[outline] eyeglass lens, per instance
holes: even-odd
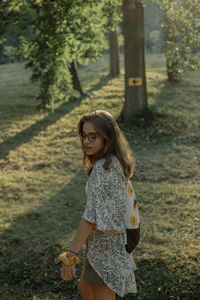
[[[83,142],[84,140],[85,142],[86,136],[90,142],[95,142],[96,140],[96,134],[94,133],[90,133],[87,135],[83,133],[81,136]]]

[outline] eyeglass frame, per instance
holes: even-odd
[[[80,138],[83,143],[87,137],[88,139],[88,141],[94,143],[96,141],[97,137],[99,134],[97,132],[93,132],[93,133],[86,134],[82,133],[80,134]],[[95,135],[95,139],[93,140],[91,139],[91,135]]]

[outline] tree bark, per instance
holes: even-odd
[[[110,75],[113,76],[118,76],[120,74],[119,59],[119,55],[118,38],[118,34],[116,30],[114,31],[110,31],[109,36],[109,42],[110,66]]]
[[[144,41],[144,8],[142,3],[138,0],[123,0],[123,8],[124,22],[123,26],[124,42],[125,66],[125,101],[121,116],[124,123],[128,123],[135,119],[139,115],[147,114],[146,113],[148,109],[146,85],[145,64]]]
[[[73,87],[75,91],[76,90],[79,91],[80,94],[83,95],[83,92],[79,78],[77,73],[76,66],[75,62],[74,61],[70,64],[69,69],[72,76]]]

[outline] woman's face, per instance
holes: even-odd
[[[83,126],[82,143],[83,141],[84,148],[87,155],[95,155],[101,150],[104,145],[104,139],[96,130],[92,124],[93,123],[87,122],[85,122]]]

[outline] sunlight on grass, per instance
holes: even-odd
[[[108,76],[108,56],[103,60],[79,68],[79,73],[84,89],[88,94],[83,100],[73,100],[63,104],[58,103],[54,113],[43,112],[36,109],[37,101],[38,85],[28,82],[29,71],[23,69],[23,64],[0,65],[0,190],[1,266],[0,280],[1,284],[0,293],[9,299],[33,299],[37,300],[52,299],[73,299],[77,291],[78,279],[66,285],[60,281],[60,266],[57,260],[58,254],[70,244],[81,217],[86,199],[84,190],[87,178],[82,167],[80,143],[77,134],[77,120],[87,112],[102,109],[108,110],[117,118],[121,111],[124,101],[124,86],[123,59],[121,59],[121,75],[115,79]],[[165,61],[163,55],[146,55],[149,106],[155,116],[153,122],[147,126],[142,125],[125,127],[119,124],[130,144],[136,161],[135,173],[132,179],[139,203],[141,218],[141,241],[134,254],[138,269],[136,276],[138,287],[137,299],[180,299],[198,299],[200,292],[198,288],[200,275],[198,258],[200,254],[199,240],[200,236],[199,198],[200,192],[199,182],[200,172],[199,98],[200,90],[198,72],[188,72],[180,84],[173,86],[166,82]],[[81,252],[81,265],[76,269],[79,276],[84,258],[85,247]],[[131,294],[124,299],[136,299]]]

